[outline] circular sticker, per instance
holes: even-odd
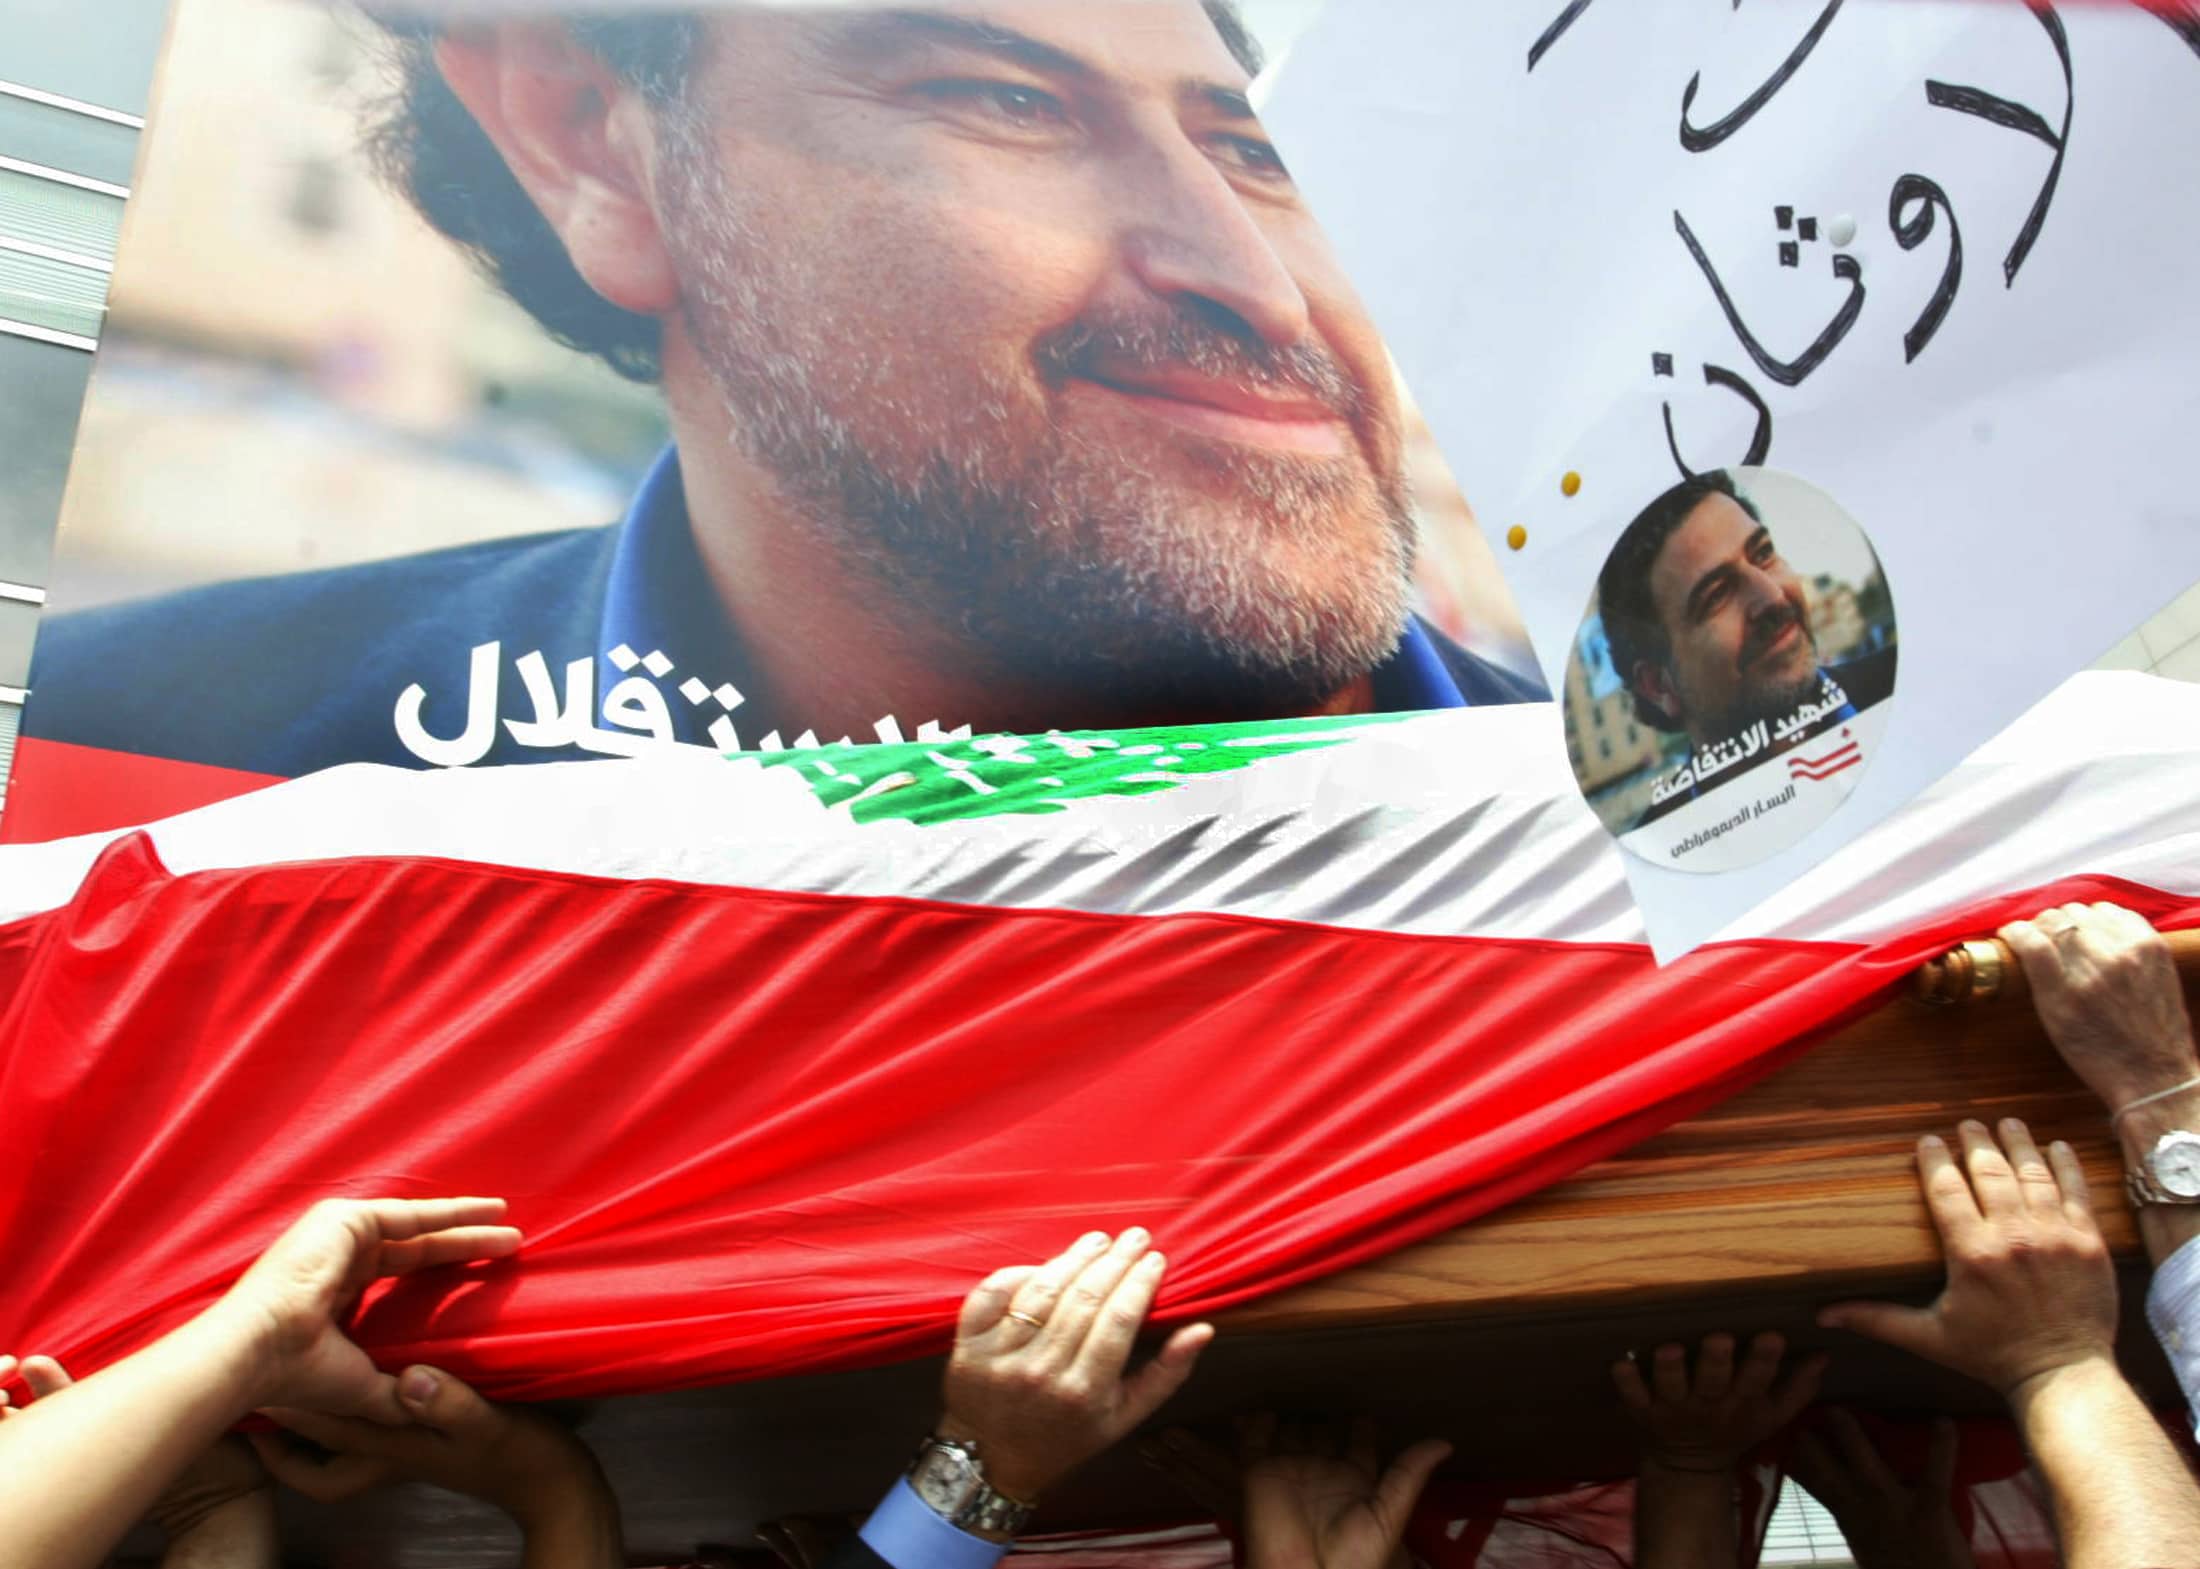
[[[1824,490],[1781,470],[1736,467],[1689,478],[1650,501],[1627,523],[1605,561],[1569,658],[1562,705],[1570,760],[1583,796],[1624,849],[1660,866],[1707,874],[1750,865],[1789,847],[1826,819],[1851,792],[1875,753],[1894,695],[1897,645],[1893,599],[1875,551],[1861,527]]]

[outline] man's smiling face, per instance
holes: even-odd
[[[1777,720],[1810,696],[1817,688],[1818,655],[1802,582],[1779,553],[1766,526],[1727,495],[1712,494],[1699,503],[1661,548],[1648,577],[1651,597],[1671,652],[1663,670],[1670,689],[1655,695],[1661,706],[1677,714],[1697,744],[1723,740],[1761,719]]]
[[[683,330],[722,396],[734,439],[848,560],[945,627],[993,649],[1006,668],[1197,705],[1311,704],[1368,670],[1391,650],[1403,625],[1413,544],[1397,401],[1382,345],[1245,101],[1248,75],[1196,0],[1006,0],[905,9],[756,7],[716,21],[684,115],[674,110],[661,163],[663,219],[681,281]]]

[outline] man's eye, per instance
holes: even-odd
[[[936,101],[959,107],[1017,127],[1044,128],[1062,123],[1068,116],[1062,101],[1046,91],[1021,84],[980,80],[950,80],[925,84],[923,92]]]
[[[1287,180],[1290,176],[1273,144],[1259,138],[1235,135],[1219,137],[1219,146],[1225,158],[1243,172],[1259,179]]]

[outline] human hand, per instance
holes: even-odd
[[[1975,1569],[1975,1559],[1953,1509],[1952,1496],[1957,1455],[1957,1429],[1945,1418],[1936,1421],[1923,1474],[1914,1487],[1898,1479],[1852,1415],[1838,1409],[1828,1412],[1823,1435],[1807,1430],[1798,1435],[1789,1456],[1789,1474],[1833,1515],[1859,1569]]]
[[[1947,1258],[1947,1283],[1936,1301],[1926,1309],[1857,1301],[1829,1306],[1818,1315],[1821,1325],[1865,1334],[1966,1374],[2012,1399],[2030,1379],[2092,1359],[2111,1362],[2118,1302],[2112,1264],[2092,1212],[2085,1176],[2070,1146],[2057,1141],[2043,1159],[2023,1122],[2008,1118],[2000,1124],[2000,1143],[1976,1120],[1961,1124],[1964,1164],[1959,1167],[1940,1138],[1926,1136],[1917,1147],[1921,1185]]]
[[[428,1200],[324,1200],[313,1206],[265,1251],[207,1315],[242,1345],[256,1384],[250,1404],[304,1407],[395,1423],[407,1421],[394,1384],[343,1331],[343,1321],[367,1285],[376,1279],[445,1264],[509,1256],[519,1246],[520,1232],[500,1223],[507,1209],[502,1199],[457,1198]]]
[[[1613,1364],[1612,1376],[1623,1403],[1643,1436],[1645,1460],[1672,1471],[1730,1473],[1747,1453],[1793,1421],[1815,1399],[1828,1359],[1822,1352],[1806,1358],[1783,1378],[1778,1377],[1786,1342],[1775,1332],[1755,1335],[1738,1372],[1734,1366],[1735,1338],[1720,1332],[1703,1338],[1691,1377],[1683,1346],[1669,1342],[1656,1348],[1648,1381],[1632,1357]]]
[[[595,1458],[579,1439],[539,1412],[492,1403],[454,1375],[416,1364],[399,1374],[396,1390],[409,1421],[399,1426],[311,1410],[276,1407],[266,1413],[288,1431],[313,1442],[325,1455],[311,1455],[279,1434],[253,1433],[250,1441],[268,1472],[284,1485],[319,1502],[336,1502],[394,1482],[421,1482],[488,1502],[527,1526],[565,1502],[608,1492]]]
[[[1240,1426],[1245,1569],[1397,1569],[1406,1562],[1401,1540],[1414,1507],[1432,1473],[1452,1453],[1450,1444],[1432,1439],[1411,1446],[1384,1468],[1373,1422],[1356,1420],[1341,1444],[1336,1433],[1322,1427],[1280,1423],[1272,1413],[1247,1418]]]
[[[73,1381],[59,1362],[50,1356],[36,1355],[21,1358],[12,1354],[0,1354],[0,1386],[20,1374],[27,1388],[31,1401],[42,1399],[70,1385]],[[5,1387],[0,1387],[0,1421],[20,1414],[22,1408],[15,1404]]]
[[[176,1478],[148,1510],[147,1517],[173,1541],[185,1537],[231,1506],[266,1491],[269,1478],[243,1439],[231,1434],[200,1453]],[[58,1360],[40,1354],[22,1358],[0,1354],[0,1383],[20,1372],[33,1401],[47,1398],[75,1382]],[[0,1420],[19,1413],[20,1408],[11,1406],[4,1391],[0,1391]]]
[[[2200,1075],[2200,1064],[2177,970],[2167,943],[2142,917],[2117,905],[2071,903],[2003,927],[1998,934],[2021,962],[2041,1021],[2065,1061],[2111,1111]]]
[[[1143,1368],[1127,1378],[1124,1369],[1167,1266],[1143,1229],[1134,1227],[1115,1240],[1092,1232],[1043,1266],[1002,1269],[981,1282],[964,1302],[944,1382],[944,1408],[938,1435],[973,1442],[990,1485],[1018,1502],[1031,1503],[1065,1475],[1136,1428],[1182,1385],[1214,1331],[1205,1323],[1178,1328]]]
[[[1393,1515],[1400,1531],[1431,1471],[1451,1452],[1448,1443],[1426,1441],[1401,1454],[1387,1473],[1379,1467],[1372,1424],[1356,1424],[1343,1447],[1314,1433],[1280,1426],[1273,1415],[1241,1418],[1236,1452],[1183,1428],[1173,1428],[1140,1446],[1140,1456],[1175,1483],[1232,1536],[1244,1540],[1253,1515],[1260,1514],[1269,1541],[1319,1542],[1356,1518],[1352,1505],[1362,1504],[1391,1540],[1389,1554],[1375,1562],[1403,1563],[1406,1557],[1389,1529]],[[1368,1561],[1348,1542],[1337,1542],[1313,1562],[1336,1564]],[[1385,1488],[1411,1488],[1400,1510],[1382,1503]],[[1278,1545],[1266,1561],[1310,1562]],[[1341,1500],[1345,1507],[1324,1509],[1322,1499]]]

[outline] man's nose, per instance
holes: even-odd
[[[1263,344],[1280,349],[1302,341],[1311,331],[1310,305],[1300,286],[1230,183],[1201,150],[1178,135],[1141,158],[1133,189],[1125,192],[1127,218],[1122,241],[1130,271],[1144,288],[1169,301],[1220,310],[1242,322]]]
[[[1782,580],[1753,566],[1744,569],[1741,587],[1744,605],[1751,619],[1756,620],[1775,617],[1785,620],[1795,609]]]

